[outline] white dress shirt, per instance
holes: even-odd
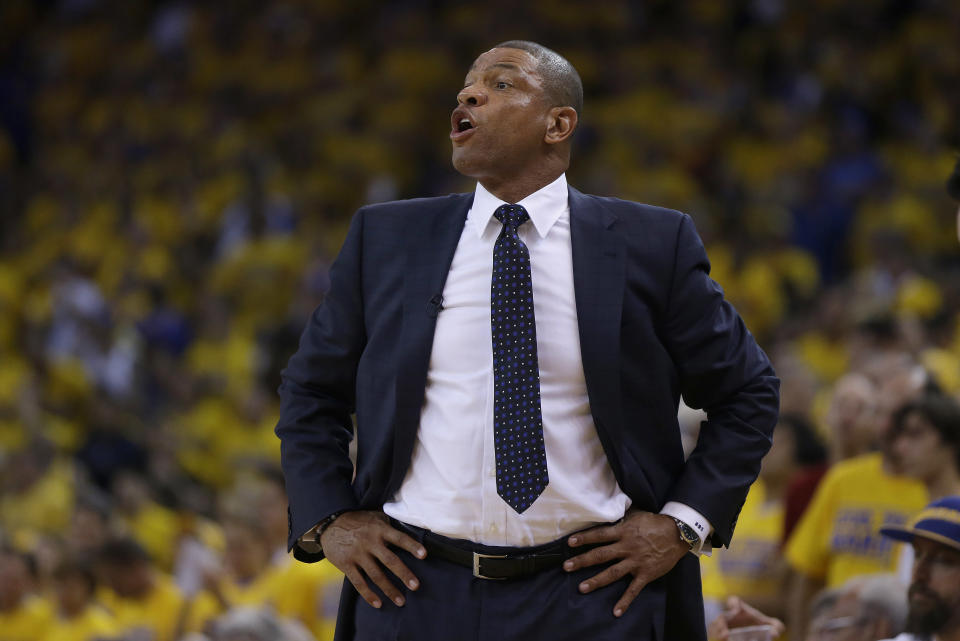
[[[531,218],[517,229],[530,254],[540,376],[543,427],[549,482],[541,496],[520,515],[497,495],[493,429],[494,387],[490,305],[493,248],[502,226],[493,214],[503,203],[479,183],[444,286],[442,312],[438,315],[418,433],[408,473],[393,500],[384,506],[384,512],[395,519],[450,537],[491,545],[524,547],[543,544],[596,524],[614,522],[622,518],[632,502],[619,486],[603,450],[591,416],[581,356],[574,288],[567,181],[565,175],[519,202]],[[663,510],[699,530],[703,541],[713,531],[705,518],[690,507],[670,502]]]

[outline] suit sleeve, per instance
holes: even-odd
[[[769,449],[779,409],[779,383],[767,357],[759,347],[735,310],[724,298],[720,286],[709,277],[710,266],[702,243],[689,216],[683,215],[678,231],[665,330],[666,343],[680,374],[681,393],[689,406],[706,411],[708,418],[702,425],[698,442],[667,499],[686,504],[703,514],[714,525],[713,546],[728,545],[739,513],[749,488],[759,473],[761,459]]]
[[[355,407],[355,384],[358,365],[365,343],[361,286],[361,253],[363,229],[363,209],[353,218],[343,246],[330,271],[330,289],[324,301],[313,313],[301,337],[298,349],[282,373],[280,417],[275,431],[281,442],[281,459],[289,502],[289,547],[293,548],[297,540],[318,522],[335,512],[358,508],[357,499],[352,488],[353,468],[348,451],[353,434],[352,414]],[[316,561],[323,556],[305,554],[298,546],[294,553],[303,560]]]

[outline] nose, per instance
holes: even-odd
[[[930,572],[930,561],[928,555],[924,554],[917,554],[915,558],[913,568],[912,567],[911,583],[921,586],[926,586]]]
[[[902,459],[905,453],[906,447],[907,446],[906,439],[901,435],[895,436],[890,444],[890,450],[892,454],[898,458]]]
[[[464,104],[472,106],[479,106],[485,104],[487,100],[486,94],[478,89],[474,84],[469,86],[465,87],[458,93],[457,98],[458,104]]]

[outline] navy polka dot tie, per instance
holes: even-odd
[[[517,227],[529,219],[528,212],[520,205],[502,205],[493,214],[504,225],[494,247],[491,304],[494,386],[494,434],[497,492],[516,512],[523,513],[536,500],[546,487],[548,479],[542,424],[539,372],[530,261],[528,249],[518,236]]]

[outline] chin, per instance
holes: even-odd
[[[475,178],[479,175],[477,163],[462,149],[454,149],[451,160],[453,168],[459,173],[467,177]]]

